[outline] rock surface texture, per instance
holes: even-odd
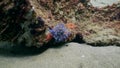
[[[50,29],[52,30],[57,24],[61,23],[61,22],[65,24],[65,27],[68,27],[68,29],[71,33],[64,41],[64,42],[73,41],[77,34],[79,36],[79,40],[77,37],[77,42],[81,42],[79,41],[83,40],[87,43],[93,45],[104,45],[120,45],[120,21],[120,3],[111,5],[112,6],[107,6],[102,8],[98,8],[94,7],[93,6],[88,4],[89,2],[89,0],[61,0],[63,1],[55,0],[51,0],[47,1],[43,0],[4,0],[0,1],[0,40],[3,41],[9,41],[18,44],[20,44],[28,46],[33,46],[40,47],[52,41],[53,42],[56,40],[54,34],[50,33]],[[64,35],[68,36],[64,33],[67,33],[63,31],[63,36]],[[70,23],[74,24],[72,26],[66,24],[72,24]],[[59,35],[59,30],[58,33]],[[58,37],[61,37],[62,35],[61,36]]]

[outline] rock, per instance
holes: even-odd
[[[103,30],[97,32],[99,33],[89,35],[89,36],[85,38],[86,43],[94,45],[104,46],[107,45],[118,45],[119,47],[120,43],[120,37],[113,34],[115,33],[114,30],[110,29],[105,29]]]
[[[24,42],[24,44],[29,46],[36,45],[37,42],[38,44],[38,39],[37,41],[35,40],[36,36],[34,36],[34,34],[38,36],[42,35],[43,32],[44,34],[46,29],[45,24],[47,23],[43,20],[47,17],[47,12],[46,12],[42,9],[41,8],[38,2],[37,1],[37,0],[34,1],[30,0],[17,0],[13,1],[9,0],[7,1],[3,0],[0,4],[1,11],[3,16],[1,17],[0,18],[1,21],[0,22],[1,23],[0,28],[0,41],[3,41],[4,38],[4,41],[9,41],[14,42],[18,44],[20,44]],[[6,10],[7,9],[3,9],[6,7],[10,6],[11,6],[11,7]],[[4,27],[3,24],[6,24]],[[32,27],[29,25],[32,24]],[[40,7],[38,10],[38,6]],[[36,4],[33,3],[38,3]],[[44,39],[46,38],[41,38]],[[11,5],[12,2],[12,6]]]
[[[92,24],[91,22],[87,24],[86,25],[86,20],[89,20],[89,18],[97,22],[98,21],[103,20],[101,21],[109,21],[109,19],[113,18],[113,20],[118,20],[119,22],[119,4],[117,8],[116,6],[118,5],[109,6],[107,10],[104,8],[106,10],[104,10],[87,5],[87,2],[88,4],[89,0],[68,0],[70,1],[62,0],[63,1],[58,0],[54,0],[54,4],[52,0],[47,1],[43,0],[11,0],[5,1],[7,0],[2,0],[0,3],[0,11],[1,15],[0,20],[0,41],[8,41],[13,42],[18,44],[22,44],[30,46],[35,46],[40,44],[40,46],[45,44],[49,42],[50,41],[45,41],[48,39],[46,39],[48,35],[47,35],[50,31],[49,32],[49,28],[52,28],[60,22],[62,21],[66,21],[65,22],[64,24],[69,23],[73,23],[79,26],[76,28],[73,26],[69,26],[74,30],[68,29],[71,30],[73,34],[69,36],[71,38],[67,41],[72,41],[70,40],[74,39],[74,41],[83,42],[85,41],[86,43],[93,44],[100,43],[104,44],[103,39],[107,45],[111,45],[115,43],[115,44],[119,45],[119,36],[114,35],[115,30],[110,29],[111,31],[106,33],[104,30],[100,31],[99,28],[101,29],[101,25],[96,32],[96,30],[90,30],[97,27],[93,25],[87,30],[84,27],[88,26]],[[86,36],[84,34],[84,32],[88,32],[86,31],[90,32],[90,35]],[[78,33],[82,34],[78,36],[75,35]],[[83,22],[84,26],[82,27],[81,23],[82,24]],[[84,36],[85,37],[78,37],[80,36]],[[105,35],[103,34],[107,35],[108,36],[103,36]],[[66,38],[65,41],[66,42],[67,42]],[[111,40],[112,38],[112,42],[111,44]],[[59,36],[58,39],[60,39]],[[76,39],[73,38],[76,37]],[[84,40],[84,41],[82,40],[83,38]],[[56,38],[55,36],[54,39]],[[103,27],[102,29],[104,29]],[[112,32],[112,34],[110,33]],[[119,34],[118,32],[117,34]],[[39,47],[38,45],[37,47]],[[44,4],[41,4],[42,3]],[[57,9],[59,10],[56,10]],[[111,16],[112,15],[114,16]],[[104,19],[105,17],[105,20]],[[95,33],[97,34],[94,34]]]

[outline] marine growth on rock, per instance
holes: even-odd
[[[71,34],[68,30],[63,23],[60,23],[58,24],[53,28],[49,30],[55,40],[55,42],[65,42],[66,40],[70,35]]]

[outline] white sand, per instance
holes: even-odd
[[[12,55],[12,57],[9,53],[7,56],[6,51],[4,55],[0,50],[0,68],[120,68],[120,47],[115,46],[99,47],[93,47],[88,45],[82,44],[73,43],[69,43],[68,46],[64,46],[60,47],[52,48],[47,49],[47,50],[40,54],[28,56],[18,56]]]
[[[89,2],[91,2],[93,6],[98,7],[104,7],[108,5],[113,5],[111,4],[120,2],[120,0],[92,0]]]

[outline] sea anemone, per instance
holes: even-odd
[[[51,34],[55,40],[55,42],[65,42],[66,40],[66,38],[67,40],[70,35],[70,33],[63,23],[60,23],[58,24],[53,28],[49,30]]]

